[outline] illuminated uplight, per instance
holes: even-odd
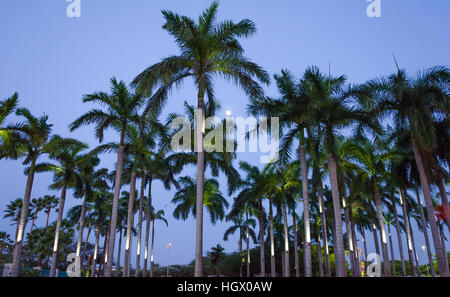
[[[226,113],[227,116],[231,116],[232,114],[231,110],[227,110]]]

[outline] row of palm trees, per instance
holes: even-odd
[[[291,211],[296,276],[300,276],[298,251],[302,250],[305,276],[312,276],[312,243],[323,242],[325,274],[331,276],[329,247],[331,240],[335,263],[335,275],[341,277],[348,275],[345,252],[348,247],[352,276],[360,275],[356,231],[365,236],[365,230],[371,230],[375,237],[379,231],[384,275],[391,276],[384,210],[393,215],[399,244],[403,276],[406,272],[401,239],[401,228],[405,229],[412,276],[415,276],[410,212],[413,207],[419,209],[421,226],[428,246],[430,264],[434,251],[440,276],[449,276],[448,260],[441,226],[450,220],[445,183],[448,165],[448,91],[450,71],[447,67],[434,67],[410,76],[400,68],[390,76],[377,78],[359,85],[348,84],[345,77],[322,74],[317,67],[309,67],[299,79],[286,69],[273,77],[280,95],[276,98],[265,96],[261,84],[269,84],[270,76],[264,69],[246,57],[239,39],[249,37],[256,33],[255,24],[250,20],[216,22],[218,2],[214,3],[200,15],[198,21],[169,11],[162,11],[165,20],[164,29],[175,38],[181,54],[167,57],[138,74],[129,87],[122,81],[112,79],[110,92],[98,92],[83,96],[83,102],[98,105],[69,125],[71,132],[85,125],[92,125],[100,145],[91,150],[79,140],[53,135],[47,116],[35,117],[27,108],[17,108],[18,94],[1,102],[0,130],[1,134],[0,158],[21,159],[26,167],[27,181],[20,214],[17,218],[17,233],[14,247],[12,275],[17,277],[35,172],[53,172],[54,182],[49,188],[61,190],[54,242],[51,276],[55,276],[59,229],[62,222],[67,189],[74,189],[74,196],[83,200],[79,213],[77,256],[79,258],[89,205],[98,195],[112,204],[98,216],[106,222],[103,276],[112,276],[117,232],[125,231],[124,276],[130,276],[130,248],[133,231],[138,232],[136,274],[139,275],[144,217],[151,217],[152,207],[151,184],[158,179],[168,189],[174,185],[178,190],[172,201],[177,204],[174,216],[185,220],[191,211],[196,218],[195,276],[203,276],[203,205],[209,211],[212,222],[223,219],[231,220],[247,243],[247,275],[249,275],[249,240],[253,224],[250,218],[255,213],[259,226],[261,275],[266,275],[265,244],[270,241],[270,258],[271,276],[275,276],[274,206],[279,210],[283,228],[284,250],[282,257],[284,276],[290,276],[291,270],[289,251],[290,234],[288,216]],[[210,151],[215,139],[204,139],[210,129],[204,126],[203,117],[213,116],[220,107],[215,99],[214,80],[218,76],[234,82],[249,96],[248,112],[254,116],[279,118],[281,137],[278,161],[264,168],[242,162],[238,166],[247,176],[242,179],[233,164],[237,153]],[[173,90],[189,77],[193,79],[197,90],[197,107],[185,103],[185,115],[192,124],[194,148],[193,152],[180,152],[170,145],[176,131],[168,124],[179,115],[170,114],[165,124],[158,119]],[[95,170],[101,153],[116,152],[117,160],[111,181],[113,190],[111,195],[104,178],[108,169]],[[204,178],[208,168],[214,178],[221,172],[226,176],[228,195],[237,194],[230,212],[226,214],[228,203],[219,190],[219,183],[213,178]],[[175,178],[188,164],[197,164],[196,180],[190,177]],[[441,216],[436,216],[432,195],[432,186],[439,189]],[[119,141],[103,144],[104,134],[109,128],[117,132]],[[121,212],[121,187],[126,184],[131,185],[125,203],[126,214]],[[146,219],[144,272],[147,268],[147,254],[150,220]],[[5,118],[14,111],[24,121],[7,125]],[[237,145],[225,132],[222,145]],[[427,222],[430,226],[433,249],[427,235]],[[135,209],[138,214],[137,231],[133,220]],[[96,225],[96,247],[101,230]],[[268,239],[264,239],[267,222],[269,226]],[[303,215],[296,213],[300,201]],[[410,197],[411,192],[416,195],[418,204]],[[265,209],[266,201],[269,205],[268,217]],[[397,214],[397,206],[401,207],[402,215]],[[41,162],[44,156],[50,161]]]

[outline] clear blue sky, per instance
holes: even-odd
[[[81,95],[109,88],[109,79],[114,76],[128,83],[147,66],[168,55],[177,53],[177,49],[171,37],[161,29],[163,22],[161,10],[169,9],[195,18],[211,2],[207,0],[182,1],[178,0],[154,1],[82,0],[82,17],[78,19],[66,17],[67,1],[3,0],[0,11],[0,98],[4,99],[16,91],[20,93],[20,104],[29,108],[35,114],[48,114],[55,133],[79,138],[93,146],[98,145],[89,126],[69,134],[68,124],[93,106],[81,103]],[[395,68],[392,56],[394,52],[401,67],[413,71],[435,65],[448,65],[449,57],[450,2],[446,0],[382,0],[382,17],[370,19],[366,15],[367,2],[363,0],[338,1],[334,0],[286,0],[282,1],[240,0],[220,1],[219,19],[235,19],[249,18],[256,22],[258,34],[243,42],[247,55],[273,74],[285,66],[299,76],[308,65],[317,65],[326,72],[330,60],[332,74],[346,74],[350,82],[357,83],[376,76],[390,74]],[[170,228],[157,224],[155,261],[163,265],[167,263],[166,243],[173,242],[171,258],[173,263],[188,264],[194,257],[195,220],[190,219],[185,223],[172,219],[173,206],[165,207]],[[2,213],[10,200],[23,196],[26,179],[20,162],[0,160],[0,209]],[[224,110],[231,109],[234,115],[244,115],[247,101],[245,94],[230,83],[218,80],[216,90],[217,96]],[[222,236],[227,224],[219,223],[215,226],[206,223],[204,242],[206,251],[219,242],[230,252],[237,249],[237,236],[232,237],[228,242],[222,243]],[[165,112],[181,112],[181,101],[186,100],[194,105],[196,93],[189,81],[178,91],[172,94]],[[155,208],[163,208],[172,198],[174,191],[166,192],[158,183],[152,188]],[[50,175],[40,174],[35,177],[32,197],[38,197],[49,193]],[[102,166],[112,168],[116,157],[109,155],[102,158]],[[0,228],[13,234],[14,230],[9,221],[1,219]],[[240,159],[256,163],[260,155],[240,154]],[[81,202],[69,196],[66,209]],[[267,95],[277,95],[273,85],[266,88]],[[417,246],[423,245],[421,237],[416,234]],[[115,134],[108,134],[106,141],[115,139]],[[419,259],[424,257],[419,249]]]

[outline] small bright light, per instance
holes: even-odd
[[[226,113],[227,116],[231,116],[232,112],[229,110],[227,110]]]
[[[422,249],[425,250],[427,248],[423,245],[422,244]]]

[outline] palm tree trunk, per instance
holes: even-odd
[[[30,202],[31,192],[33,184],[34,176],[34,170],[36,161],[37,160],[33,159],[29,169],[29,173],[27,179],[26,187],[23,201],[22,206],[19,224],[16,241],[14,246],[13,255],[13,261],[11,269],[11,277],[17,277],[19,273],[20,260],[26,223],[27,223],[28,214]]]
[[[395,227],[397,234],[399,251],[401,262],[402,272],[402,276],[405,277],[406,275],[406,269],[404,256],[403,249],[403,244],[401,235],[401,231],[399,222],[397,210],[395,205],[393,205],[393,210],[395,223]]]
[[[21,207],[18,211],[16,218],[16,227],[15,240],[15,244],[17,241],[18,235],[19,225],[20,227],[20,222],[21,212],[22,208]]]
[[[418,187],[416,187],[416,194],[418,202],[418,206],[421,219],[421,223],[424,236],[426,245],[427,251],[428,262],[431,268],[431,273],[433,277],[436,277],[436,274],[434,268],[433,260],[431,252],[431,248],[428,233],[428,229],[424,214],[422,203],[422,198],[421,200],[420,192]]]
[[[92,226],[90,226],[88,230],[83,251],[83,259],[87,258],[86,257],[88,243],[92,228]],[[82,260],[80,263],[81,263],[82,269],[84,269]],[[89,268],[89,265],[88,266]]]
[[[420,267],[418,260],[418,256],[415,244],[414,236],[414,232],[412,226],[411,227],[411,222],[409,219],[409,227],[411,231],[411,238],[413,250],[414,259],[416,264],[416,271],[419,277],[422,275]]]
[[[149,238],[150,232],[151,212],[152,199],[151,194],[151,187],[152,181],[153,180],[149,179],[149,184],[148,197],[146,209],[146,225],[145,240],[144,261],[144,277],[147,277],[148,256],[148,252]]]
[[[144,194],[144,188],[145,186],[144,179],[142,176],[142,181],[141,185],[139,203],[138,222],[137,247],[136,258],[136,262],[135,277],[139,277],[140,273],[140,257],[142,249],[141,247],[142,231],[143,208]]]
[[[98,273],[98,277],[102,277],[100,276],[104,275],[105,269],[105,265],[107,261],[108,242],[109,238],[110,225],[109,223],[107,231],[105,235],[104,241],[103,248],[102,256],[100,260],[100,265]]]
[[[373,223],[373,227],[372,232],[373,233],[375,249],[377,254],[380,255],[379,244],[378,239],[376,226]]]
[[[81,210],[79,226],[77,242],[76,256],[78,262],[75,263],[81,263],[81,256],[80,258],[81,251],[82,239],[85,222],[85,218],[87,207],[87,196],[84,197],[86,198],[84,198]]]
[[[152,223],[152,233],[151,246],[150,267],[150,277],[153,277],[154,265],[154,244],[155,226],[155,220],[153,220]]]
[[[120,228],[119,237],[119,242],[117,254],[117,258],[116,267],[115,276],[118,277],[119,277],[120,271],[120,266],[121,254],[122,236],[122,228]]]
[[[387,242],[386,234],[384,226],[384,221],[382,209],[382,205],[380,193],[379,193],[376,179],[374,177],[373,181],[375,189],[375,203],[377,211],[377,216],[379,227],[380,234],[381,238],[381,248],[383,255],[383,264],[384,276],[390,276],[390,272]]]
[[[391,259],[393,274],[393,276],[396,276],[395,257],[393,246],[391,233],[390,228],[391,227],[388,227],[388,232],[390,248],[391,255]]]
[[[295,212],[295,206],[292,213],[293,224],[294,242],[294,251],[295,269],[296,277],[298,277],[300,276],[299,272],[300,272],[299,264],[298,249],[298,234],[296,217]]]
[[[403,190],[399,189],[399,191],[401,202],[403,214],[403,217],[407,240],[408,250],[409,261],[410,261],[411,276],[414,277],[416,276],[416,272],[414,262],[412,242],[411,237],[411,233],[408,214],[407,215],[406,202],[404,199]]]
[[[434,245],[436,257],[438,263],[439,271],[440,276],[449,277],[450,275],[449,269],[448,262],[446,262],[445,255],[441,243],[439,239],[438,229],[434,217],[434,210],[431,198],[430,187],[428,178],[425,169],[423,161],[422,156],[419,151],[415,140],[413,138],[412,145],[415,159],[421,183],[422,189],[425,199],[425,203],[429,219],[430,227]]]
[[[246,247],[247,257],[246,261],[247,271],[246,276],[249,277],[250,277],[250,258],[249,241],[249,233],[248,216],[248,212],[246,209]]]
[[[242,230],[239,230],[240,234],[238,244],[240,254],[239,271],[241,279],[243,276],[243,266],[242,263],[243,263],[242,259],[243,261],[242,254],[243,256],[242,251]]]
[[[289,234],[288,229],[287,214],[287,210],[286,201],[283,201],[283,217],[284,237],[284,243],[285,263],[285,277],[290,277],[290,267],[289,248]]]
[[[308,172],[306,160],[306,148],[304,144],[304,133],[302,128],[300,139],[300,163],[301,169],[302,191],[303,201],[304,207],[303,211],[304,217],[304,230],[305,234],[304,247],[304,255],[305,277],[312,277],[312,262],[311,251],[310,228],[309,200],[308,193]]]
[[[438,169],[437,174],[437,186],[438,186],[442,202],[443,210],[443,215],[445,219],[449,233],[450,231],[450,208],[447,196],[445,185],[440,171]],[[445,253],[446,255],[446,251],[444,248]]]
[[[365,255],[364,256],[365,260],[367,260],[368,253],[367,250],[367,246],[365,232],[364,228],[361,228],[361,231],[363,239],[364,251]]]
[[[319,209],[321,216],[322,228],[322,235],[324,247],[325,265],[325,269],[327,277],[331,277],[331,272],[329,260],[328,241],[327,230],[327,220],[325,214],[323,195],[323,187],[322,182],[323,181],[319,180],[318,194],[319,200]]]
[[[361,277],[360,263],[358,250],[356,236],[355,227],[355,223],[352,223],[351,221],[351,230],[353,245],[355,261],[355,276],[357,277]]]
[[[204,134],[203,130],[204,106],[204,100],[203,96],[199,91],[198,102],[198,110],[195,117],[196,125],[196,139],[197,161],[197,178],[196,201],[196,245],[195,262],[195,266],[194,277],[203,277],[203,196],[204,180],[205,158],[204,146],[203,142]]]
[[[59,237],[60,229],[62,221],[64,211],[64,207],[66,195],[66,184],[63,184],[62,189],[60,201],[58,211],[58,215],[55,233],[53,251],[52,256],[52,260],[50,272],[50,277],[55,277],[56,270],[57,264],[57,259],[58,249]]]
[[[35,224],[36,216],[37,218],[36,213],[33,217],[32,223],[31,224],[29,233],[32,233],[34,224]]]
[[[261,277],[265,277],[265,256],[264,235],[264,211],[262,203],[262,199],[259,199],[258,203],[259,219],[259,229],[260,227],[259,233],[260,253],[260,259],[261,273]]]
[[[90,276],[93,277],[95,277],[96,263],[97,265],[98,250],[99,242],[100,232],[98,227],[96,227],[96,232],[95,230],[96,236],[94,248],[94,251],[92,265]]]
[[[105,277],[111,277],[115,242],[117,223],[119,198],[121,185],[121,181],[123,162],[123,157],[124,147],[123,143],[124,135],[124,128],[122,131],[121,140],[118,152],[118,158],[116,171],[114,192],[112,209],[111,220],[111,226],[110,231],[108,251],[107,256],[107,260],[105,273]]]
[[[274,238],[274,225],[273,216],[272,199],[269,199],[269,225],[270,239],[271,259],[271,277],[276,277],[275,255]]]
[[[352,277],[355,277],[356,273],[355,271],[356,269],[354,252],[355,252],[353,248],[353,241],[351,233],[351,224],[349,218],[349,212],[348,208],[345,204],[345,199],[343,196],[344,208],[344,214],[345,224],[349,249],[350,264],[351,264]]]
[[[317,233],[317,253],[319,268],[319,275],[320,277],[324,277],[324,271],[322,261],[321,245],[320,238],[320,233]]]
[[[447,261],[448,264],[448,258],[447,254],[446,250],[447,251],[445,243],[445,238],[443,230],[443,224],[442,222],[439,226],[440,233],[440,237],[442,242],[442,245],[443,249],[445,252],[446,253],[445,258]]]
[[[51,208],[49,208],[47,212],[47,216],[46,221],[45,230],[47,230],[49,222],[50,212],[51,212]]]
[[[344,244],[343,240],[343,236],[341,214],[338,183],[337,180],[337,173],[336,162],[333,156],[330,153],[328,156],[328,166],[330,178],[330,182],[332,190],[332,195],[334,212],[335,228],[336,237],[334,239],[334,245],[336,264],[336,277],[345,277],[347,274],[345,263]]]
[[[136,269],[134,275],[135,277],[139,277],[141,260],[142,243],[141,245],[142,237],[142,217],[144,209],[143,210],[144,202],[144,178],[142,178],[141,189],[139,195],[139,204],[138,225],[138,234],[136,252]]]
[[[126,238],[125,246],[124,265],[124,271],[123,273],[125,277],[130,277],[130,257],[132,229],[133,225],[134,208],[135,192],[136,176],[136,172],[132,172],[131,177],[130,183],[130,187],[128,203],[127,223]]]

